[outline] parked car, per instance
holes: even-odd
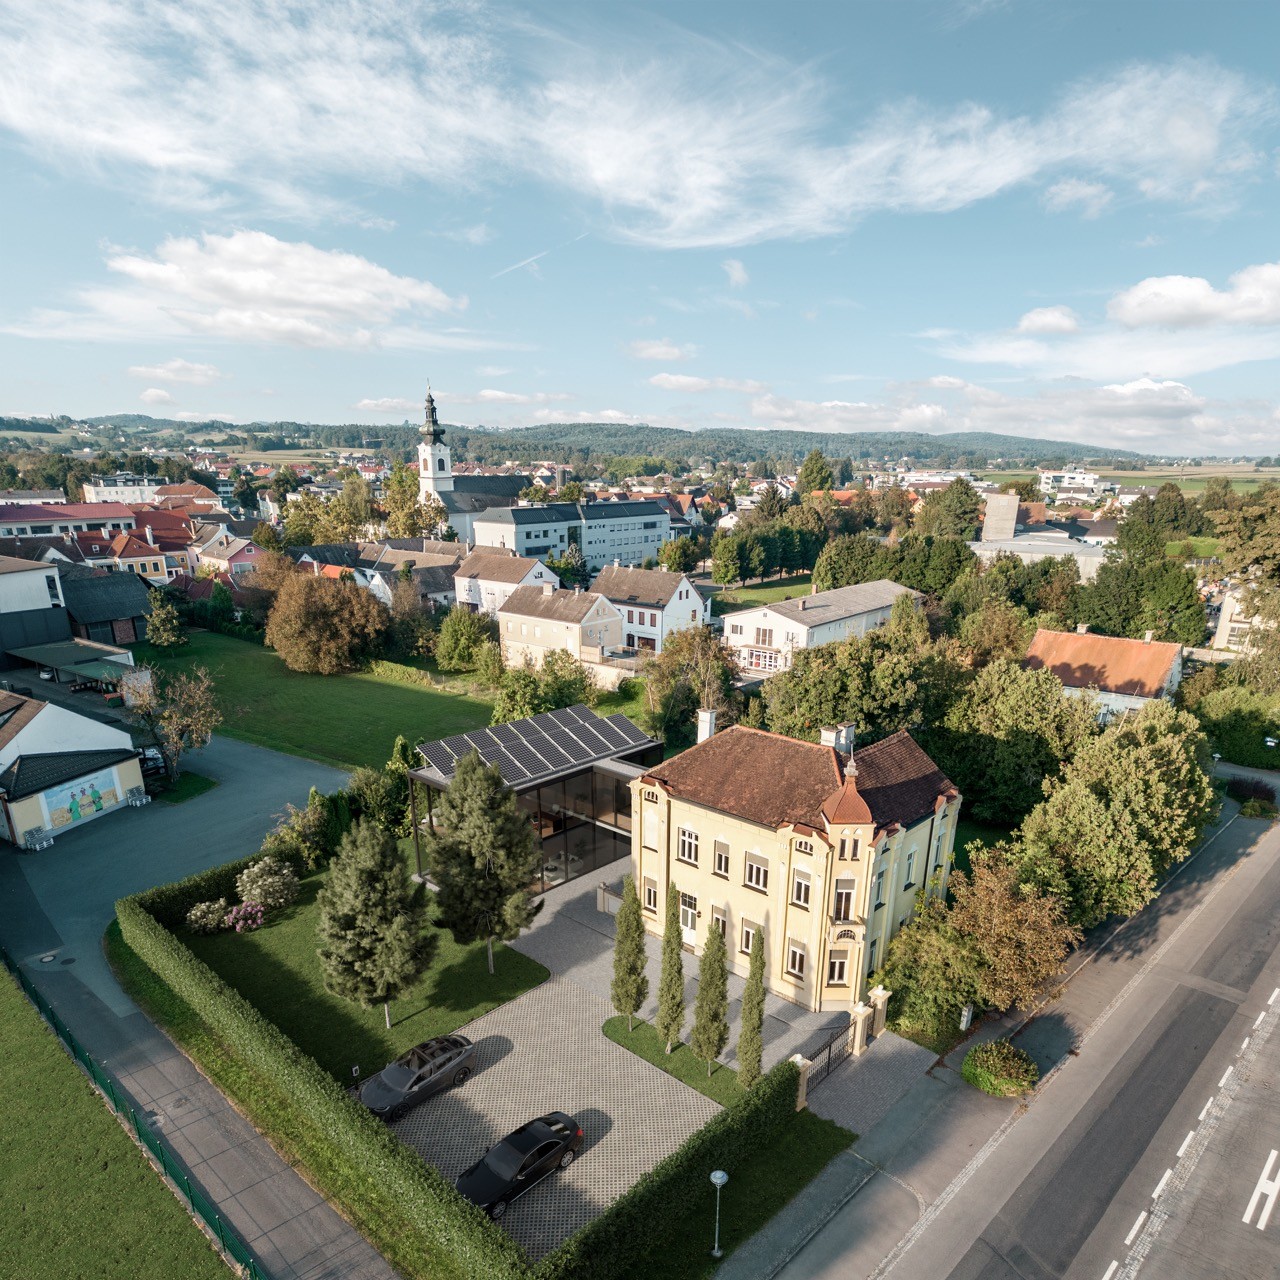
[[[503,1217],[510,1203],[555,1171],[570,1167],[583,1141],[584,1132],[573,1117],[563,1112],[553,1112],[522,1125],[487,1151],[485,1155],[457,1178],[455,1184],[460,1193],[485,1211],[495,1222]]]
[[[365,1082],[359,1093],[360,1100],[372,1113],[385,1120],[392,1120],[444,1088],[462,1085],[474,1071],[475,1047],[468,1038],[458,1035],[448,1035],[421,1043]]]
[[[168,771],[163,755],[157,747],[146,747],[138,751],[138,758],[141,772],[144,777],[153,777],[166,775]]]

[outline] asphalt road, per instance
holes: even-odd
[[[1057,1034],[1076,1046],[1026,1114],[1011,1121],[976,1168],[968,1167],[899,1247],[871,1274],[902,1280],[1129,1280],[1138,1275],[1213,1280],[1280,1277],[1280,1208],[1260,1227],[1263,1211],[1280,1189],[1280,1118],[1275,1095],[1280,1046],[1280,880],[1280,829],[1239,821],[1220,836],[1188,881],[1176,889],[1175,910],[1151,918],[1148,937],[1118,941],[1109,959],[1105,951],[1042,1020],[1045,1052]],[[1107,994],[1108,982],[1125,982],[1101,1008],[1090,1009]],[[1023,1036],[1035,1043],[1035,1023]]]

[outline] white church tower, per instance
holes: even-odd
[[[417,448],[419,468],[419,501],[423,503],[428,495],[438,496],[443,493],[454,491],[454,482],[449,448],[444,442],[444,433],[437,420],[435,403],[428,384],[425,406],[425,420],[421,431],[423,438]]]

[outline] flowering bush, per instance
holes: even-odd
[[[186,918],[187,927],[194,933],[203,934],[211,934],[219,931],[225,927],[229,904],[226,898],[220,898],[215,901],[206,901],[195,904],[188,912]]]
[[[299,893],[299,879],[290,866],[274,856],[265,856],[247,867],[236,879],[237,890],[244,903],[255,902],[267,910],[277,910],[286,907],[295,901]]]
[[[238,933],[257,930],[263,926],[266,913],[261,903],[250,900],[233,907],[225,916],[226,927],[232,928]]]

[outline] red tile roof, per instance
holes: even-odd
[[[1100,691],[1149,698],[1161,696],[1165,691],[1181,648],[1178,644],[1103,636],[1091,633],[1065,633],[1040,629],[1036,632],[1023,664],[1030,670],[1047,668],[1067,687],[1081,689],[1096,688]]]

